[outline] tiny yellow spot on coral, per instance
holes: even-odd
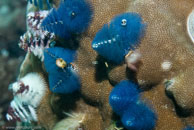
[[[56,61],[56,65],[60,68],[64,68],[68,65],[67,64],[62,58],[58,58]]]

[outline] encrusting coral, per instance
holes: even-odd
[[[139,52],[142,54],[141,63],[137,72],[137,78],[140,84],[157,84],[162,81],[166,78],[177,74],[183,71],[188,67],[193,65],[194,61],[192,57],[193,57],[193,44],[189,37],[187,33],[186,25],[187,21],[186,21],[189,14],[192,10],[193,6],[193,1],[189,1],[185,2],[183,1],[179,1],[175,2],[162,0],[162,1],[137,1],[129,3],[128,11],[133,11],[137,12],[141,14],[144,20],[149,26],[147,27],[146,34],[142,41],[140,45]]]
[[[154,86],[151,90],[141,93],[141,98],[147,102],[152,106],[156,113],[158,117],[158,120],[157,120],[155,129],[158,130],[167,130],[165,129],[174,130],[180,130],[184,128],[184,125],[181,119],[177,115],[174,107],[173,104],[168,98],[165,93],[165,89],[164,85],[160,84],[161,85]]]
[[[158,2],[150,1],[136,1],[129,4],[131,4],[128,11],[136,11],[141,14],[144,20],[148,25],[145,37],[142,41],[140,45],[139,52],[141,53],[142,57],[139,69],[137,72],[137,78],[138,82],[142,85],[150,85],[157,84],[163,81],[167,78],[180,73],[187,69],[188,67],[193,65],[193,59],[192,61],[193,54],[192,49],[192,43],[186,31],[186,18],[188,14],[192,11],[192,5],[193,5],[192,1],[185,2],[181,1],[177,1],[177,3],[171,3],[168,1],[156,1]],[[170,17],[173,17],[170,15],[177,15],[181,14],[176,21],[172,21]],[[118,68],[118,70],[111,74],[120,73]],[[157,9],[163,9],[164,13],[159,10]],[[177,6],[177,8],[174,8],[173,4]],[[119,82],[116,78],[115,82]],[[183,4],[186,6],[179,6]],[[185,10],[179,14],[180,11]],[[170,26],[172,28],[166,28]],[[115,77],[110,75],[109,77]],[[168,6],[165,5],[172,5]],[[156,56],[154,55],[159,54]],[[168,11],[168,13],[165,12]]]
[[[194,95],[193,93],[194,85],[193,87],[193,82],[194,82],[192,77],[194,76],[193,74],[194,68],[192,67],[188,68],[183,72],[177,75],[171,79],[168,80],[164,83],[166,88],[167,93],[168,93],[173,96],[176,100],[177,105],[178,105],[184,109],[194,109],[194,100],[192,100]]]
[[[192,77],[191,75],[186,79],[186,75],[189,75],[188,71],[192,71],[192,67],[194,62],[193,57],[194,56],[193,49],[193,43],[188,33],[187,27],[189,26],[187,21],[190,13],[192,12],[194,5],[192,0],[186,2],[184,1],[167,1],[163,0],[163,1],[148,2],[136,1],[135,3],[136,7],[140,7],[135,9],[133,3],[129,7],[129,11],[135,11],[139,12],[142,16],[145,22],[149,25],[147,28],[146,34],[140,45],[139,51],[142,55],[141,64],[137,73],[137,79],[139,83],[143,85],[158,84],[163,82],[168,79],[172,79],[175,77],[179,77],[176,82],[181,81],[178,85],[174,85],[173,90],[171,91],[174,96],[176,102],[180,106],[184,108],[190,108],[191,104],[187,103],[186,107],[184,101],[188,100],[192,102],[192,98],[185,90],[190,90],[193,88],[188,84],[192,84]],[[185,77],[180,78],[182,74],[185,75]],[[182,88],[181,89],[181,84],[184,84]],[[182,82],[187,82],[185,84]],[[185,94],[188,96],[183,96]],[[160,10],[157,9],[160,8]]]
[[[153,0],[145,1],[140,1],[136,0],[136,1],[130,3],[129,6],[128,11],[134,11],[140,13],[147,24],[147,28],[145,36],[141,42],[138,52],[141,54],[140,64],[138,65],[138,69],[135,75],[139,84],[141,84],[144,89],[148,89],[147,87],[162,83],[168,79],[172,79],[172,87],[167,87],[167,91],[174,95],[174,99],[178,104],[184,108],[190,108],[192,103],[193,99],[187,92],[192,90],[191,83],[192,85],[192,67],[194,62],[193,59],[193,44],[190,37],[187,33],[187,29],[188,25],[187,18],[192,11],[194,5],[193,1],[151,1]],[[182,129],[184,125],[192,124],[192,121],[187,120],[193,120],[191,116],[184,119],[179,118],[175,113],[174,108],[171,103],[171,108],[167,107],[164,115],[164,110],[159,107],[154,108],[158,114],[158,124],[156,129]],[[156,86],[150,90],[143,93],[147,93],[145,97],[149,97],[152,102],[154,106],[160,106],[161,102],[164,106],[170,103],[166,97],[165,93],[165,88],[164,84],[159,86]],[[117,77],[112,76],[120,70],[125,73],[121,74],[122,77],[127,74],[124,70],[120,65],[119,68],[115,68],[109,75],[110,75],[112,82],[119,82]],[[162,92],[164,97],[158,97],[154,98],[153,95],[161,95]],[[129,62],[128,56],[125,62]],[[176,85],[173,85],[173,81],[177,83]],[[172,78],[177,77],[177,81]],[[165,103],[164,99],[168,101],[168,103]],[[169,122],[173,122],[169,126]],[[165,116],[169,114],[169,117]],[[161,86],[164,87],[162,90]],[[168,118],[169,121],[165,120]],[[172,109],[172,111],[169,110]]]
[[[192,125],[194,118],[190,115],[184,118],[178,117],[177,106],[186,109],[193,109],[192,78],[193,65],[194,61],[192,58],[194,56],[193,47],[193,31],[192,10],[194,6],[194,2],[191,0],[186,1],[182,0],[176,0],[172,1],[164,0],[157,1],[151,0],[137,0],[133,1],[127,0],[119,0],[115,1],[109,0],[81,0],[63,1],[55,0],[50,3],[53,8],[50,12],[45,15],[45,21],[41,24],[42,20],[34,25],[38,27],[43,26],[35,30],[29,27],[27,28],[33,32],[21,38],[22,48],[30,48],[29,43],[40,51],[28,51],[25,59],[20,69],[18,80],[22,79],[30,73],[39,73],[45,81],[46,88],[43,96],[36,110],[37,118],[33,118],[44,128],[57,130],[62,129],[85,129],[89,130],[118,129],[115,121],[123,123],[122,125],[127,129],[153,129],[162,130],[171,129],[175,130],[182,129]],[[121,41],[125,39],[116,39],[118,44],[113,44],[121,46],[121,51],[126,51],[117,59],[116,55],[119,51],[114,46],[96,49],[99,41],[114,40],[112,36],[121,35],[122,38],[131,38],[120,33],[119,27],[112,23],[119,23],[125,26],[130,19],[118,18],[124,14],[129,14],[132,12],[141,19],[134,22],[132,27],[136,27],[139,25],[143,31],[146,23],[145,35],[137,35],[135,44],[140,45],[130,48],[124,46],[131,40]],[[61,70],[66,70],[69,64],[71,68],[76,68],[76,76],[79,76],[81,87],[77,86],[76,82],[71,80],[63,82],[59,91],[54,91],[48,89],[53,87],[51,81],[57,81],[64,76],[74,77],[75,73],[67,72],[60,74]],[[128,88],[135,85],[129,85],[119,86],[120,81],[129,79],[141,86],[136,88],[137,92],[130,95],[133,91],[128,92]],[[70,53],[66,53],[58,52],[60,47],[69,50],[76,51],[76,59],[71,58]],[[28,2],[33,4],[42,10],[41,0],[30,1]],[[38,37],[44,35],[43,29],[49,31],[45,41],[44,37]],[[165,92],[174,98],[175,104],[165,95]],[[63,89],[69,89],[63,94],[57,94]],[[107,52],[113,48],[116,50],[115,57],[113,52]],[[117,64],[110,62],[110,57],[112,61],[119,60]],[[34,14],[32,10],[33,17],[37,14],[41,14],[41,11]],[[78,47],[65,47],[71,44]],[[134,36],[135,31],[131,31],[130,35]],[[43,4],[48,4],[49,0],[45,0]],[[61,16],[61,11],[65,11],[65,15]],[[83,13],[79,8],[85,7]],[[121,117],[115,117],[114,112]],[[149,119],[146,123],[142,119]],[[133,124],[132,117],[136,120]],[[81,18],[85,19],[79,23]],[[43,57],[43,50],[46,52]],[[114,22],[114,18],[119,21]],[[28,118],[32,117],[31,113]],[[69,87],[73,84],[73,88]],[[119,107],[123,107],[121,111]],[[75,87],[80,87],[80,90]],[[46,44],[39,44],[42,42]],[[105,53],[109,55],[104,56]],[[35,41],[31,40],[35,38]]]

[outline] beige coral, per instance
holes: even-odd
[[[147,24],[147,28],[145,37],[143,39],[139,48],[140,52],[142,55],[142,64],[139,68],[137,75],[137,79],[143,81],[148,84],[156,84],[160,82],[171,75],[175,75],[181,71],[184,71],[187,67],[192,66],[194,62],[193,58],[193,45],[187,33],[186,28],[186,23],[187,17],[192,10],[194,4],[192,0],[186,2],[182,0],[177,0],[173,1],[163,0],[159,1],[149,0],[145,1],[137,0],[130,3],[127,11],[134,11],[140,13]],[[172,67],[166,72],[161,66],[166,60],[172,63]]]
[[[157,1],[151,0],[137,0],[129,2],[127,11],[140,13],[144,20],[147,24],[147,30],[145,36],[142,40],[139,48],[138,49],[142,56],[141,59],[141,63],[136,73],[137,82],[145,87],[150,86],[155,86],[150,90],[143,93],[144,97],[148,98],[155,109],[158,115],[158,121],[156,129],[182,129],[186,125],[192,125],[191,121],[187,120],[193,120],[192,116],[182,119],[176,115],[174,107],[170,101],[164,93],[166,88],[162,85],[156,85],[158,84],[162,84],[166,79],[176,77],[176,81],[174,85],[169,88],[173,94],[177,103],[184,108],[189,108],[193,107],[194,98],[192,98],[192,75],[193,69],[188,68],[192,68],[194,61],[193,57],[194,55],[193,50],[194,46],[187,32],[187,18],[192,11],[194,6],[194,2],[191,0],[187,1],[181,0],[176,0],[172,1],[164,0]],[[125,67],[118,66],[118,69],[117,67],[110,71],[109,76],[111,80],[117,82],[117,83],[121,80],[118,75],[116,77],[115,74],[116,73],[120,74],[120,77],[124,77],[125,73]],[[167,122],[171,122],[170,124]]]
[[[157,86],[156,86],[152,89],[148,91],[143,92],[142,95],[143,100],[150,100],[147,102],[149,102],[157,114],[158,118],[155,130],[168,130],[166,129],[173,130],[180,130],[184,128],[184,124],[182,123],[181,118],[179,118],[176,114],[175,109],[172,102],[169,100],[165,94],[165,87],[161,84]]]
[[[91,3],[93,7],[94,11],[94,14],[93,19],[86,33],[84,33],[80,41],[80,46],[78,50],[78,54],[76,64],[78,67],[80,71],[78,72],[80,76],[82,85],[81,90],[81,92],[85,98],[90,100],[91,101],[99,104],[99,108],[102,112],[102,117],[104,121],[104,126],[109,126],[111,122],[112,111],[108,101],[109,95],[112,89],[112,85],[109,82],[106,76],[106,69],[104,63],[95,65],[93,62],[97,61],[97,57],[98,57],[97,53],[93,50],[92,51],[91,44],[93,39],[96,33],[103,25],[107,23],[117,14],[125,12],[127,0],[120,1],[116,1],[108,0],[102,2],[101,0],[92,0]],[[100,81],[99,79],[98,81],[98,75],[102,76]],[[95,68],[99,68],[98,70]]]
[[[112,115],[112,111],[108,101],[109,95],[114,85],[124,79],[135,77],[140,85],[155,85],[155,87],[148,91],[142,92],[142,99],[146,98],[150,100],[150,102],[158,115],[158,120],[156,129],[160,130],[173,129],[180,129],[189,124],[191,124],[188,120],[193,120],[193,117],[189,117],[184,120],[180,118],[176,115],[174,107],[171,101],[165,96],[165,88],[162,84],[165,79],[169,79],[179,75],[172,90],[176,100],[180,106],[186,103],[187,107],[191,108],[193,101],[187,100],[188,96],[178,88],[184,89],[187,93],[192,87],[192,81],[186,80],[190,77],[193,77],[191,73],[193,69],[187,70],[188,68],[193,66],[194,61],[193,44],[187,32],[187,18],[194,6],[194,2],[191,0],[186,1],[182,0],[132,0],[103,0],[92,0],[91,3],[93,5],[94,13],[93,19],[87,31],[82,35],[79,43],[79,47],[77,51],[77,58],[75,64],[78,69],[78,73],[80,77],[82,86],[81,89],[81,99],[76,102],[76,108],[73,110],[80,116],[84,118],[81,121],[81,126],[88,130],[93,129],[91,125],[93,122],[96,126],[97,130],[104,129],[111,125]],[[147,25],[147,30],[145,36],[142,40],[138,50],[141,54],[141,63],[135,75],[127,69],[126,70],[126,65],[115,66],[108,63],[108,68],[103,59],[99,57],[95,51],[91,47],[91,43],[96,33],[103,25],[107,23],[116,15],[127,11],[140,13]],[[51,94],[49,91],[38,109],[39,117],[39,123],[47,128],[52,128],[56,120],[55,114],[52,110],[49,102]],[[45,72],[41,67],[43,65],[32,55],[28,54],[27,57],[22,66],[20,77],[29,72]],[[64,118],[61,122],[65,121],[69,122],[69,118]],[[184,77],[179,78],[182,71],[184,76]],[[177,85],[175,84],[179,81],[182,82]],[[191,102],[181,102],[184,100]],[[49,117],[49,122],[45,120]],[[35,64],[31,64],[33,60]],[[183,84],[188,85],[183,87]],[[29,69],[24,70],[25,67]],[[58,124],[60,128],[60,123]]]
[[[77,64],[81,71],[80,74],[82,81],[82,93],[87,97],[95,101],[107,100],[108,96],[103,96],[102,95],[110,92],[112,86],[109,84],[104,84],[106,87],[106,91],[102,91],[103,86],[103,82],[97,82],[95,75],[95,66],[91,63],[96,60],[97,56],[95,52],[91,48],[91,43],[94,35],[100,28],[104,24],[108,22],[116,15],[120,13],[128,11],[131,12],[138,12],[143,18],[143,19],[147,24],[147,28],[145,36],[142,40],[139,48],[138,49],[142,56],[140,65],[136,74],[137,81],[142,85],[155,85],[161,83],[166,79],[174,76],[186,70],[188,67],[193,65],[194,61],[192,58],[194,55],[192,49],[193,45],[187,33],[186,28],[186,20],[187,16],[192,10],[194,4],[191,0],[186,2],[184,1],[173,1],[163,0],[159,1],[147,0],[124,1],[117,3],[119,1],[110,1],[106,0],[101,4],[97,1],[93,2],[94,8],[94,18],[89,28],[87,33],[83,35],[80,43],[80,47],[78,51],[78,59]],[[127,75],[122,73],[126,71],[125,67],[116,67],[112,69],[111,64],[108,76],[113,83],[118,83],[122,78],[126,79]],[[171,116],[175,116],[173,111],[166,112],[173,115]],[[177,116],[175,121],[181,122]],[[114,9],[114,4],[118,6]],[[105,66],[101,65],[102,69]],[[106,101],[101,103],[106,104]]]
[[[185,72],[181,73],[175,77],[170,80],[169,79],[170,84],[166,86],[166,90],[172,94],[175,99],[177,104],[181,106],[182,108],[187,109],[194,109],[194,92],[193,94],[194,88],[194,79],[193,81],[194,73],[194,68],[192,67],[190,68],[188,68]]]

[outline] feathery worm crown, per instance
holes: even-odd
[[[105,24],[99,32],[98,31],[92,43],[92,48],[95,50],[102,56],[108,60],[113,62],[117,64],[119,64],[124,61],[124,56],[128,53],[130,49],[134,49],[140,42],[140,41],[144,34],[146,25],[143,23],[141,18],[139,14],[135,13],[124,13],[117,16],[111,20],[110,24]]]
[[[37,73],[29,73],[24,77],[22,78],[18,81],[12,84],[11,88],[10,88],[13,92],[14,96],[18,98],[22,103],[28,104],[36,108],[40,103],[40,102],[45,94],[45,92],[47,88],[46,82],[45,81],[41,75]]]
[[[44,53],[44,58],[45,56],[44,62],[45,68],[49,75],[49,86],[51,91],[55,93],[71,93],[77,90],[79,90],[80,86],[80,83],[79,78],[76,72],[75,65],[73,64],[75,57],[75,51],[58,47],[53,47],[55,48],[50,48],[45,50]]]
[[[72,36],[72,34],[79,34],[85,31],[87,28],[92,18],[92,8],[89,2],[85,0],[66,0],[64,1],[62,0],[60,4],[58,9],[52,8],[52,9],[49,14],[43,21],[41,25],[43,30],[46,30],[53,33],[58,36],[65,39],[70,39]]]

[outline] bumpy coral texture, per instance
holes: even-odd
[[[188,69],[192,67],[194,62],[193,58],[193,44],[187,32],[187,16],[191,13],[194,4],[193,1],[177,1],[168,1],[164,0],[160,1],[155,1],[151,0],[145,1],[136,0],[135,2],[130,2],[128,7],[128,11],[136,11],[141,14],[144,20],[148,24],[146,34],[141,43],[139,49],[138,49],[142,56],[141,61],[136,76],[138,83],[144,86],[149,86],[154,85],[154,88],[149,91],[143,93],[152,103],[158,114],[158,121],[156,129],[162,130],[169,129],[180,129],[184,128],[184,126],[192,124],[193,117],[192,116],[182,119],[176,114],[174,106],[165,94],[165,86],[162,85],[156,86],[155,85],[161,83],[167,79],[173,79],[173,77],[177,77],[177,80],[175,80],[176,85],[172,85],[171,93],[173,93],[176,102],[181,106],[186,108],[190,108],[193,101],[193,96],[187,91],[192,91],[192,88],[190,84],[192,84],[192,69]],[[117,72],[120,73],[119,70],[124,70],[120,65],[118,69],[117,66],[115,69],[110,71],[109,76],[113,82],[119,82],[119,76],[114,77],[113,74]],[[123,78],[125,73],[121,74]],[[167,118],[166,115],[170,115]]]
[[[119,83],[122,77],[126,79],[126,65],[114,66],[107,75],[107,64],[104,63],[104,59],[100,58],[94,50],[92,50],[91,44],[95,35],[102,26],[110,21],[114,16],[128,11],[140,13],[147,24],[147,29],[146,34],[141,43],[139,51],[142,55],[141,63],[136,74],[136,77],[139,84],[145,85],[158,84],[166,78],[170,79],[180,73],[185,71],[189,66],[192,67],[194,60],[192,59],[193,55],[193,44],[188,35],[186,29],[186,18],[191,11],[194,5],[192,0],[185,1],[183,0],[176,0],[172,1],[164,0],[157,1],[151,0],[134,0],[136,1],[120,0],[115,1],[111,0],[91,0],[94,11],[93,20],[86,33],[83,34],[80,40],[77,59],[75,63],[78,68],[78,72],[80,76],[82,85],[81,92],[84,97],[84,101],[86,101],[97,106],[91,111],[96,111],[97,122],[95,123],[98,127],[103,129],[110,125],[112,114],[112,110],[109,104],[108,99],[110,93],[113,87],[107,78],[111,79],[111,83]],[[160,84],[148,91],[142,93],[142,99],[149,99],[158,116],[158,122],[157,120],[156,130],[164,130],[171,129],[176,130],[184,128],[188,125],[192,125],[193,117],[188,117],[184,119],[177,116],[174,107],[172,103],[165,94],[165,89],[164,85]],[[56,122],[56,117],[52,110],[49,102],[51,94],[48,91],[48,94],[42,102],[38,111],[40,123],[47,128],[52,128]],[[45,72],[39,68],[42,64],[32,54],[28,54],[24,63],[21,68],[20,78],[29,72]],[[85,106],[79,107],[79,105],[85,105],[85,102],[76,104],[78,108],[84,108],[80,111],[84,111]],[[174,89],[175,96],[178,91],[183,91],[181,89]],[[92,128],[90,125],[90,120],[88,120],[88,129]],[[94,120],[91,115],[89,114],[90,119]],[[34,63],[29,62],[33,59]],[[110,63],[108,68],[112,67]],[[185,90],[190,88],[184,87]],[[113,76],[117,73],[117,76]],[[89,107],[87,110],[90,111]],[[180,100],[176,98],[175,100]]]
[[[176,81],[180,83],[174,86],[171,92],[174,96],[174,100],[180,106],[184,108],[190,108],[193,101],[193,96],[188,92],[193,90],[190,84],[192,84],[192,75],[187,72],[193,70],[188,68],[192,67],[194,62],[193,57],[194,56],[193,49],[193,44],[187,32],[187,18],[192,11],[194,5],[193,1],[168,1],[164,0],[162,1],[156,1],[158,2],[151,1],[147,3],[141,2],[140,1],[135,3],[138,8],[133,8],[132,5],[129,7],[129,11],[137,11],[142,14],[145,21],[151,26],[147,28],[147,33],[144,39],[141,44],[140,49],[142,56],[142,66],[140,66],[137,73],[137,77],[138,81],[142,81],[142,83],[153,84],[157,84],[167,79],[171,79],[174,77],[178,77]],[[189,116],[183,120],[184,124],[194,124],[188,120],[192,120],[193,116]],[[181,77],[181,73],[184,73],[185,76]],[[183,85],[184,83],[184,87],[179,87]],[[156,53],[159,56],[155,56]],[[166,69],[166,65],[169,66]],[[157,9],[160,8],[160,10]]]
[[[128,79],[129,78],[130,78],[128,74],[132,75],[132,71],[130,72],[129,68],[128,70],[126,64],[122,64],[122,65],[113,66],[112,68],[108,69],[108,78],[111,84],[115,85],[115,84],[119,83],[119,81]]]
[[[41,103],[37,109],[38,120],[38,124],[42,126],[47,129],[53,129],[53,128],[57,122],[57,117],[55,113],[53,111],[50,104],[51,92],[50,90],[47,90],[45,96],[44,96],[42,101],[41,102]]]
[[[180,1],[166,1],[168,0],[156,1],[151,0],[145,1],[141,1],[137,0],[132,2],[129,2],[127,11],[137,12],[141,14],[144,21],[148,24],[146,34],[141,43],[139,50],[142,55],[141,63],[137,72],[137,79],[140,84],[145,85],[153,85],[158,84],[166,79],[166,78],[173,77],[181,72],[185,71],[188,67],[193,65],[194,62],[192,58],[193,56],[193,49],[192,42],[189,37],[186,30],[186,21],[187,17],[192,10],[193,4],[191,0],[186,2],[182,0]],[[159,115],[157,129],[171,129],[169,128],[176,129],[183,128],[183,124],[181,123],[181,119],[177,116],[175,112],[167,109],[165,111],[172,121],[174,125],[170,126],[169,121],[163,120],[165,118],[160,116],[166,115],[161,113],[165,112],[159,107],[155,108]],[[95,13],[96,17],[95,16],[92,25],[91,23],[91,28],[89,28],[90,35],[95,34],[97,29],[102,22],[106,21],[106,19],[102,20],[100,24],[95,24],[95,20],[103,16],[99,13]],[[164,98],[168,102],[169,102],[166,96],[155,98],[151,95],[155,93],[150,91],[148,95],[151,96],[150,100],[153,100],[153,104],[156,105],[160,102],[163,104],[165,104]],[[161,92],[157,86],[155,92],[159,95],[165,91],[163,87]],[[113,77],[112,75],[120,71],[116,71],[108,76]],[[89,53],[92,54],[92,52],[88,46]],[[117,76],[114,82],[119,82],[117,77]],[[114,12],[116,14],[114,8],[112,8],[112,13]],[[94,28],[94,25],[97,25],[96,28]],[[123,6],[121,2],[119,5]],[[102,6],[103,10],[106,8]],[[177,89],[180,93],[182,91]],[[123,10],[119,9],[118,12]],[[87,38],[87,39],[89,43],[89,38]],[[158,125],[162,123],[164,125]],[[110,16],[107,15],[109,19]],[[112,77],[112,82],[114,80]],[[88,93],[90,90],[88,88]],[[83,82],[87,80],[83,80]],[[82,44],[79,45],[83,46]]]
[[[194,68],[192,67],[191,67],[186,70],[186,71],[179,74],[175,77],[169,80],[169,83],[171,83],[167,86],[166,87],[167,92],[173,95],[173,96],[176,100],[176,103],[180,106],[185,109],[194,109],[194,93],[193,95],[194,87],[193,85],[194,83],[193,77],[194,77],[193,71],[194,73]]]
[[[168,98],[165,94],[165,89],[164,85],[160,85],[156,86],[152,89],[148,91],[142,93],[142,97],[145,101],[148,100],[149,100],[149,103],[152,104],[153,108],[157,114],[158,118],[157,123],[155,129],[158,130],[167,130],[165,129],[174,130],[180,130],[184,128],[184,125],[181,119],[176,114],[173,104]]]
[[[192,66],[194,62],[193,58],[193,51],[192,53],[193,44],[190,39],[187,33],[186,28],[186,23],[187,17],[192,10],[194,4],[191,0],[186,2],[184,1],[173,1],[175,2],[165,0],[159,1],[154,1],[150,0],[146,1],[141,1],[137,0],[130,3],[127,11],[135,11],[140,13],[148,26],[147,28],[146,35],[142,41],[139,49],[142,56],[141,62],[142,62],[137,73],[137,78],[139,83],[146,84],[157,84],[162,81],[166,78],[176,74],[188,68],[186,67]],[[166,69],[163,65],[164,62],[170,62],[171,66]]]
[[[123,13],[126,8],[126,3],[124,3],[128,0],[118,1],[113,1],[109,0],[103,1],[103,3],[99,0],[92,0],[91,3],[92,5],[94,10],[94,14],[92,22],[89,27],[87,32],[83,34],[83,35],[80,42],[80,46],[78,50],[78,54],[76,64],[79,68],[78,72],[80,76],[81,80],[82,87],[81,88],[81,92],[86,99],[95,103],[101,104],[99,108],[102,114],[102,118],[104,121],[104,127],[106,127],[110,124],[112,112],[108,100],[109,94],[112,90],[112,86],[106,78],[106,68],[103,62],[97,62],[97,64],[94,64],[95,61],[97,61],[97,53],[92,49],[91,44],[94,37],[96,33],[102,26],[110,21],[114,16],[118,14]],[[117,5],[122,5],[120,6]]]

